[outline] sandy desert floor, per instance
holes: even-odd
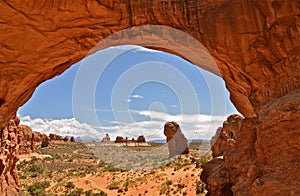
[[[83,143],[61,143],[52,143],[51,147],[43,149],[37,148],[36,153],[29,155],[21,156],[18,166],[22,195],[66,195],[70,196],[85,195],[101,196],[128,195],[136,196],[139,195],[151,195],[155,196],[160,195],[205,195],[204,185],[200,180],[201,164],[208,161],[210,157],[207,153],[208,143],[190,143],[190,155],[181,155],[168,160],[165,157],[163,144],[151,143],[150,146],[138,147],[117,147],[124,151],[123,155],[118,157],[119,149],[106,149],[107,155],[105,162],[99,159],[99,153],[104,149],[91,148]],[[132,154],[139,155],[144,158],[133,161]],[[160,153],[160,157],[148,152],[156,152],[157,148]]]

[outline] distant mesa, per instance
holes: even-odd
[[[128,141],[127,137],[125,138],[124,138],[121,136],[117,136],[115,142],[116,143],[127,143]]]
[[[168,145],[169,155],[169,157],[173,157],[177,155],[183,154],[187,154],[189,153],[189,149],[187,140],[183,133],[182,132],[180,127],[179,124],[173,121],[171,122],[167,122],[164,126],[164,133],[166,137],[166,141]]]
[[[51,133],[50,134],[49,136],[52,141],[55,140],[63,140],[63,137],[59,135]]]
[[[138,137],[137,140],[138,143],[145,142],[146,142],[145,137],[142,135]]]
[[[142,135],[138,136],[138,139],[132,138],[131,139],[127,137],[117,136],[116,137],[115,141],[112,141],[108,133],[106,133],[106,135],[102,138],[101,143],[101,145],[107,146],[150,146],[146,141],[145,137]]]
[[[129,137],[124,138],[121,136],[117,136],[115,142],[116,143],[145,143],[146,141],[145,137],[142,135],[140,137],[139,135],[136,141],[134,138],[130,139],[127,138]]]

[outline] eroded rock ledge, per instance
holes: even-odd
[[[241,128],[237,133],[235,147],[230,147],[224,153],[224,165],[221,170],[227,174],[231,184],[230,188],[233,193],[237,195],[247,194],[252,195],[287,193],[297,195],[299,191],[299,180],[296,175],[299,170],[299,132],[300,44],[300,2],[296,0],[215,0],[192,1],[140,0],[113,0],[93,1],[89,0],[67,1],[56,0],[52,1],[42,0],[27,1],[15,0],[0,1],[1,12],[0,17],[0,38],[0,130],[3,130],[14,116],[18,108],[26,102],[40,83],[62,73],[66,69],[83,58],[91,48],[106,37],[123,29],[139,25],[151,24],[164,25],[182,30],[191,35],[203,44],[213,57],[231,95],[231,100],[239,111],[244,117]],[[134,45],[135,35],[123,34],[123,38]],[[5,194],[17,193],[16,181],[12,185],[12,192]],[[176,51],[165,48],[158,49],[177,54]],[[209,70],[215,70],[200,63],[195,62],[198,66],[202,66]],[[1,178],[1,189],[4,190],[5,179]],[[9,166],[13,172],[14,165]],[[159,32],[164,35],[169,32]]]
[[[300,100],[295,101],[295,97],[300,96],[300,88],[282,97],[271,102],[263,108],[261,113],[255,118],[250,119],[239,117],[236,115],[229,116],[223,127],[217,134],[212,148],[214,159],[203,166],[204,171],[200,177],[208,184],[208,190],[211,195],[300,195],[300,179],[299,181],[300,169],[299,147],[300,124],[299,120],[300,116]],[[233,133],[234,139],[231,134],[227,133]]]

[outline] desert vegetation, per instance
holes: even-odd
[[[36,150],[39,154],[46,155],[44,159],[33,156],[29,159],[21,159],[18,164],[19,173],[21,188],[21,195],[26,196],[34,195],[39,196],[49,195],[76,196],[80,195],[87,196],[124,195],[201,195],[205,193],[204,185],[200,180],[199,175],[201,171],[201,165],[211,158],[209,155],[201,156],[201,143],[191,143],[190,148],[191,153],[186,155],[181,155],[165,161],[161,164],[156,163],[157,159],[151,162],[152,168],[149,167],[145,168],[128,169],[100,160],[97,155],[97,151],[93,150],[83,143],[67,143],[57,142],[46,148],[37,148]],[[134,152],[139,151],[149,152],[159,147],[164,144],[151,144],[150,147],[120,147]]]

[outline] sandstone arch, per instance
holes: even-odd
[[[279,191],[294,191],[297,195],[300,185],[295,168],[299,168],[299,111],[300,68],[299,64],[300,42],[300,2],[296,0],[225,0],[183,1],[159,0],[155,1],[147,0],[108,0],[98,1],[84,0],[72,1],[68,0],[62,1],[35,1],[5,0],[0,2],[1,13],[0,18],[1,31],[0,36],[0,129],[4,128],[20,106],[24,104],[31,96],[37,86],[44,81],[60,74],[70,66],[84,57],[89,50],[98,42],[109,35],[126,28],[146,24],[165,25],[185,31],[201,42],[213,56],[231,94],[231,99],[235,106],[246,118],[241,130],[245,132],[244,136],[236,140],[243,148],[228,152],[229,160],[234,161],[235,155],[246,153],[253,161],[241,160],[235,168],[225,163],[225,169],[232,178],[237,177],[233,182],[232,192],[239,194],[248,193],[256,194],[261,193],[265,190],[272,190],[272,186],[279,186]],[[286,157],[286,164],[282,164],[280,156]],[[279,180],[284,177],[288,183]],[[251,180],[242,181],[247,177]],[[287,151],[280,151],[283,147]]]

